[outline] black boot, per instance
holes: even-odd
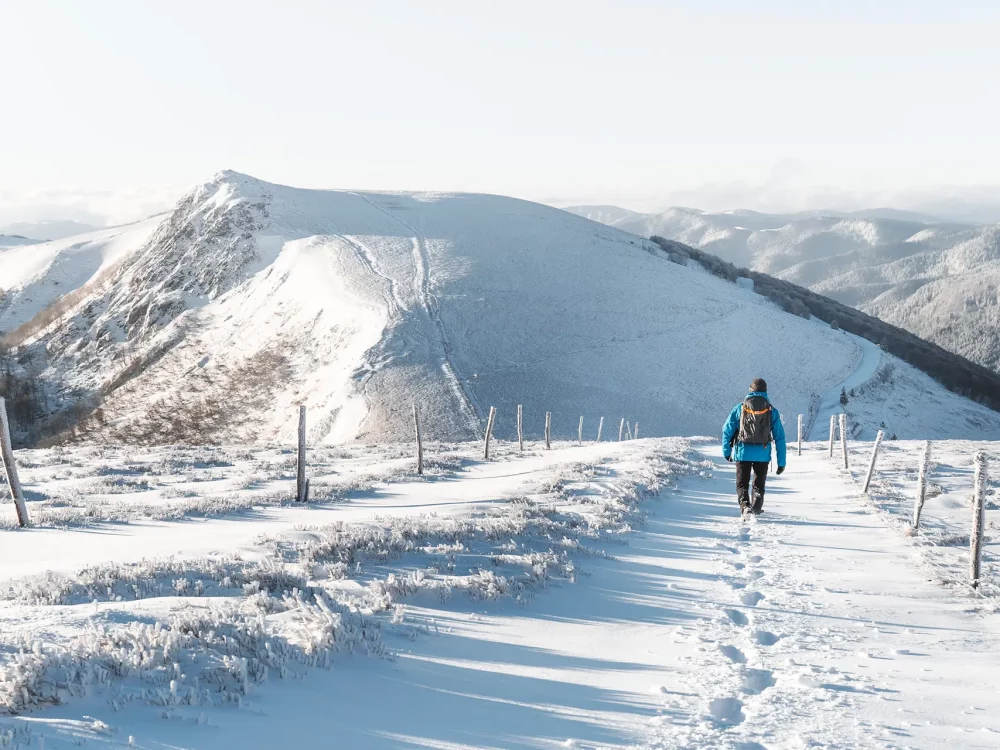
[[[737,494],[737,497],[741,513],[745,514],[751,510],[751,506],[748,492],[740,488]]]
[[[751,510],[755,514],[760,514],[762,511],[763,502],[764,498],[762,493],[754,492],[753,504]]]

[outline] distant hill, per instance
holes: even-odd
[[[0,226],[0,234],[8,234],[19,235],[26,238],[38,241],[55,240],[99,230],[99,227],[70,220],[43,220],[31,222],[17,222]]]
[[[612,226],[644,237],[659,236],[706,250],[728,262],[787,280],[879,317],[1000,373],[1000,226],[940,222],[921,215],[882,209],[840,215],[834,212],[782,215],[743,211],[716,213],[675,207],[654,215],[622,211]],[[571,210],[601,220],[583,206]],[[601,207],[605,215],[612,216],[611,207]]]
[[[37,240],[33,240],[20,235],[0,234],[0,249],[11,247],[34,244],[38,242]]]

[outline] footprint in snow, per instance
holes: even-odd
[[[729,645],[719,645],[719,649],[723,655],[727,657],[732,662],[738,664],[745,664],[747,660],[745,654],[737,647]]]
[[[751,669],[746,670],[744,676],[742,689],[745,694],[756,695],[773,686],[776,684],[773,674],[770,670],[764,669]]]
[[[745,568],[745,564],[741,562],[733,562],[732,564],[735,569],[737,570],[741,570]]]
[[[742,710],[743,706],[742,702],[735,698],[727,697],[713,699],[709,705],[709,711],[712,717],[717,722],[721,724],[738,724],[744,722],[746,717]]]
[[[748,576],[750,580],[757,580],[766,575],[763,571],[751,571]]]
[[[749,618],[743,613],[737,610],[727,609],[725,612],[730,621],[739,626],[747,626],[749,623]]]
[[[730,584],[731,588],[735,590],[740,590],[745,588],[747,584],[746,582],[738,581],[731,581]]]
[[[773,646],[782,637],[766,630],[758,630],[753,632],[751,636],[756,643],[763,646]]]
[[[749,563],[756,564],[762,562],[763,558],[759,555],[753,555],[747,558]]]
[[[746,606],[750,607],[754,607],[765,598],[764,595],[756,591],[749,591],[742,594],[740,598],[742,603]]]

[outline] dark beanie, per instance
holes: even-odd
[[[750,392],[767,392],[767,385],[765,380],[761,378],[757,378],[752,381],[750,388]]]

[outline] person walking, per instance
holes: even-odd
[[[730,413],[723,427],[722,442],[723,456],[728,461],[736,461],[737,498],[743,514],[751,513],[758,514],[762,511],[767,473],[771,458],[771,441],[775,442],[777,454],[777,475],[783,474],[786,466],[786,438],[778,410],[770,403],[765,380],[757,377],[751,384],[750,391],[742,403],[736,405]],[[751,501],[750,492],[751,472],[753,476],[753,496]]]

